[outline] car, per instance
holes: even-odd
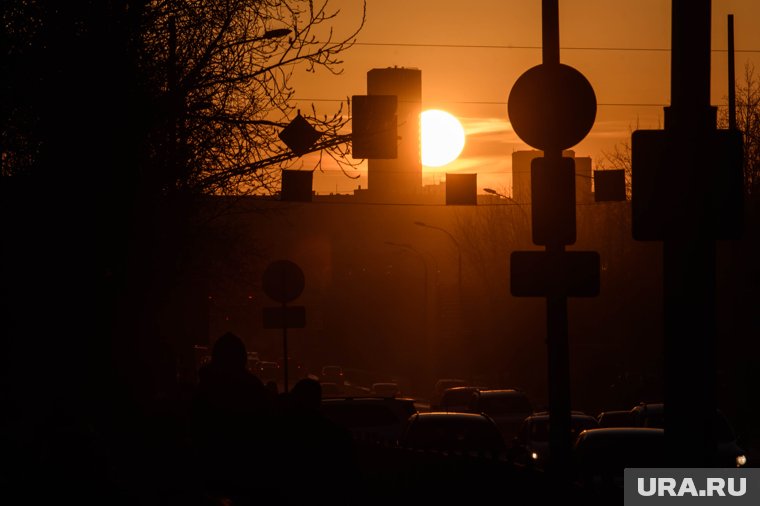
[[[540,468],[545,468],[549,460],[549,412],[540,412],[529,416],[524,420],[518,433],[513,440],[512,450],[513,460],[522,465]],[[575,411],[571,413],[571,437],[574,442],[578,435],[585,430],[598,428],[597,419],[584,413]]]
[[[468,454],[489,452],[494,455],[506,455],[506,446],[494,421],[486,415],[472,413],[431,412],[427,413],[417,413],[411,416],[399,441],[399,446],[406,449],[446,452],[459,452]]]
[[[518,389],[497,389],[493,390],[477,390],[473,392],[469,405],[470,412],[486,414],[493,419],[501,432],[505,441],[511,441],[518,431],[522,423],[532,412],[532,405],[526,393]]]
[[[638,427],[617,427],[615,428],[601,428],[585,430],[579,434],[574,446],[575,480],[578,486],[588,494],[622,501],[624,468],[656,468],[665,467],[665,442],[663,429]]]
[[[295,380],[307,377],[307,371],[305,366],[302,362],[298,361],[291,357],[289,357],[287,362],[288,368],[288,373],[289,379],[293,379]],[[281,357],[277,362],[280,368],[284,368],[284,361]]]
[[[430,408],[434,410],[438,409],[443,393],[450,388],[464,386],[468,386],[469,382],[463,379],[449,378],[439,379],[436,383],[430,399]]]
[[[343,370],[341,366],[328,365],[322,367],[320,377],[320,381],[324,383],[328,382],[335,383],[342,386],[344,385],[344,374]]]
[[[378,396],[385,397],[395,397],[400,395],[400,389],[398,384],[394,382],[379,382],[377,383],[373,383],[371,389],[371,393]]]
[[[280,380],[281,371],[278,363],[271,361],[258,361],[253,372],[262,382],[266,383],[270,381],[276,381]]]
[[[438,410],[450,412],[470,412],[471,400],[474,392],[480,389],[482,387],[468,386],[460,386],[446,389],[442,395],[439,403]]]
[[[369,439],[390,444],[396,444],[409,417],[416,413],[413,399],[399,398],[364,397],[335,397],[322,399],[321,408],[322,414],[335,423],[349,430],[356,439]]]
[[[716,410],[714,421],[717,449],[715,467],[741,467],[747,464],[746,452],[739,446],[736,434],[726,417],[720,410]],[[664,403],[641,403],[631,409],[631,416],[635,427],[664,428]]]
[[[615,427],[628,427],[635,426],[635,415],[629,410],[625,411],[617,410],[612,411],[605,411],[600,413],[597,417],[598,424],[600,428]]]

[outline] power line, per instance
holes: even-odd
[[[475,105],[490,105],[507,106],[507,101],[469,101],[447,100],[427,100],[423,102]],[[666,103],[632,103],[616,102],[614,103],[597,103],[597,106],[616,107],[662,107],[670,105]],[[346,102],[346,98],[341,99],[323,98],[293,98],[292,101],[303,102]]]
[[[357,198],[349,193],[341,193],[339,194],[316,194],[317,199],[307,202],[281,201],[278,196],[259,196],[253,195],[245,197],[264,202],[270,202],[287,206],[319,205],[332,206],[381,206],[404,207],[446,207],[450,208],[459,206],[448,205],[444,203],[424,202],[373,202],[357,200],[346,201],[345,198]],[[528,207],[531,203],[511,202],[489,202],[472,205],[460,206],[469,208],[486,207]],[[610,203],[605,201],[599,202],[576,202],[575,206],[604,206]],[[627,200],[619,202],[631,202]]]
[[[452,44],[430,43],[411,43],[357,42],[354,44],[358,46],[377,47],[411,47],[434,48],[489,49],[541,50],[543,46],[525,45],[497,45],[475,44]],[[644,52],[671,52],[670,48],[617,47],[568,46],[559,48],[562,50],[575,51]],[[735,53],[760,53],[760,49],[735,49]],[[711,49],[711,52],[727,53],[728,49]]]

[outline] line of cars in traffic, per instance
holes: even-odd
[[[422,410],[414,399],[385,396],[340,397],[324,398],[322,404],[323,412],[327,417],[349,429],[358,439],[379,441],[408,449],[460,454],[489,455],[521,466],[544,470],[550,462],[549,416],[547,412],[535,412],[526,393],[518,389],[490,389],[460,381],[444,380],[445,388],[436,389],[431,399],[429,410]],[[591,488],[607,487],[612,490],[622,491],[623,470],[627,467],[665,467],[664,432],[662,425],[663,404],[642,404],[623,412],[604,412],[597,416],[575,411],[571,413],[571,436],[574,441],[574,473],[578,483]],[[719,457],[715,467],[742,467],[748,462],[726,418],[719,412],[716,418]]]

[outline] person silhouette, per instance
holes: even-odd
[[[274,454],[277,446],[266,435],[271,433],[271,427],[276,425],[275,421],[276,409],[274,395],[247,368],[247,355],[244,343],[238,336],[228,332],[217,339],[212,350],[211,360],[198,371],[199,383],[193,401],[191,427],[191,438],[198,461],[198,472],[208,494],[225,497],[244,497],[253,493],[255,488],[268,481],[266,474],[268,457]]]
[[[289,499],[293,502],[328,500],[333,503],[346,504],[352,501],[351,492],[358,479],[356,460],[351,434],[347,429],[336,424],[323,415],[321,411],[321,384],[313,379],[305,378],[298,381],[287,395],[285,416],[287,433],[285,437],[285,446],[289,461],[296,463],[292,470],[292,481],[297,482],[298,487],[289,487]],[[343,484],[338,492],[334,486],[335,477],[339,477]]]

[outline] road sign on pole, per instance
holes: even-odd
[[[397,107],[398,97],[394,95],[353,95],[352,100],[352,143],[351,154],[354,159],[394,159],[398,157],[398,130]]]
[[[263,326],[265,329],[300,328],[304,328],[306,324],[305,310],[305,306],[283,306],[277,307],[263,307]]]
[[[566,245],[574,244],[576,240],[575,164],[573,158],[563,157],[557,161],[542,157],[533,159],[531,163],[531,193],[532,237],[533,243],[539,245],[559,244]]]
[[[592,296],[598,292],[599,258],[594,252],[564,252],[565,245],[574,243],[576,235],[574,162],[562,158],[562,150],[574,146],[586,136],[593,125],[596,113],[596,100],[593,88],[580,72],[559,62],[559,27],[558,0],[542,0],[542,27],[543,63],[525,72],[516,82],[509,95],[508,110],[511,123],[518,136],[529,145],[544,151],[544,158],[535,159],[531,166],[532,190],[533,242],[547,247],[545,252],[514,252],[511,265],[512,293],[516,296],[545,296],[547,300],[547,347],[550,429],[549,439],[552,456],[550,471],[560,486],[567,485],[571,461],[571,433],[567,309],[567,297],[573,295]]]
[[[302,292],[304,288],[304,276],[303,272],[298,265],[288,260],[279,260],[269,264],[265,270],[262,277],[262,285],[265,292],[269,297],[278,302],[287,303],[297,298]]]
[[[305,308],[301,306],[287,307],[287,303],[297,298],[302,292],[304,288],[304,275],[299,266],[288,260],[279,260],[269,264],[262,275],[262,285],[266,294],[274,300],[282,303],[281,308],[263,308],[264,328],[282,328],[283,334],[283,357],[284,391],[288,393],[288,343],[287,328],[302,328],[305,324]]]
[[[516,251],[511,254],[510,260],[511,264],[510,289],[513,296],[526,297],[546,297],[550,296],[571,297],[594,297],[598,295],[600,283],[600,258],[598,253],[593,251],[567,251],[557,254],[553,254],[542,251]]]

